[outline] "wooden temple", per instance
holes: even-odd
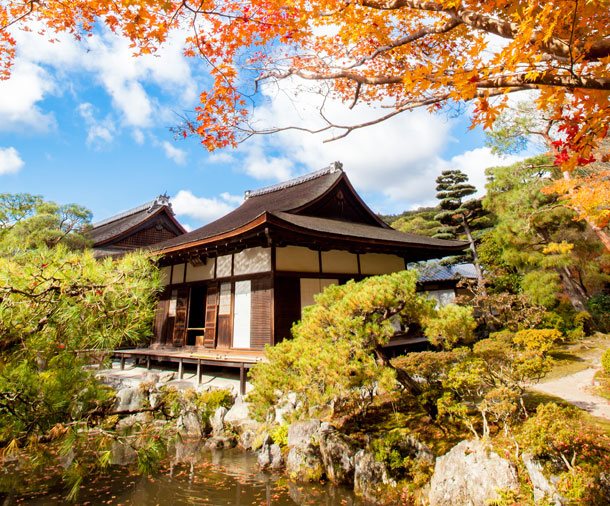
[[[289,337],[292,324],[300,319],[303,307],[314,303],[314,296],[329,285],[402,270],[408,263],[456,254],[464,249],[464,242],[440,240],[396,231],[379,219],[356,193],[339,162],[324,169],[289,181],[246,193],[244,203],[232,212],[211,223],[191,232],[179,235],[154,246],[153,251],[160,256],[160,266],[166,287],[158,304],[154,326],[154,336],[149,350],[166,350],[198,361],[222,357],[227,362],[233,357],[261,357],[265,345],[273,345]]]
[[[176,219],[167,195],[159,195],[157,198],[147,203],[93,224],[92,229],[88,232],[88,237],[93,243],[92,247],[96,257],[113,256],[123,254],[130,251],[147,247],[177,237],[187,232]]]

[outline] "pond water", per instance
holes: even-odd
[[[286,506],[290,505],[335,506],[360,506],[366,504],[356,498],[351,490],[327,483],[317,484],[299,484],[291,482],[280,474],[263,473],[258,470],[255,455],[238,449],[222,450],[213,452],[191,447],[183,447],[174,463],[167,463],[151,476],[138,476],[129,472],[125,466],[115,466],[103,477],[83,482],[76,504],[84,506],[103,505],[173,506],[190,505],[223,506]],[[44,485],[45,492],[24,497],[14,493],[0,498],[1,506],[18,505],[54,506],[67,504],[64,489],[59,484],[49,489]]]

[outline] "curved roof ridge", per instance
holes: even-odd
[[[170,204],[168,195],[163,194],[146,203],[125,211],[120,212],[112,216],[92,224],[92,228],[97,228],[144,211],[152,212],[160,207],[167,207],[171,214],[174,214],[171,204]]]
[[[332,174],[336,172],[343,172],[342,167],[342,163],[338,161],[332,163],[327,167],[314,172],[273,185],[256,190],[251,191],[249,190],[244,193],[245,200],[250,198],[270,193],[292,187],[328,174]]]

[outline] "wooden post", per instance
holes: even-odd
[[[197,382],[199,386],[201,383],[202,376],[201,365],[201,361],[202,360],[198,359],[197,364]]]
[[[146,361],[147,369],[150,370],[151,368],[151,360],[150,356],[148,356],[146,357]]]
[[[125,355],[123,354],[121,354],[120,361],[120,369],[123,370],[124,370],[125,364]]]
[[[245,364],[242,362],[240,366],[240,393],[242,396],[245,395],[246,391],[246,381],[247,373],[245,368]]]
[[[179,360],[179,368],[178,373],[179,379],[183,379],[183,359],[182,356]]]

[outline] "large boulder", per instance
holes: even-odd
[[[136,411],[143,408],[145,396],[138,388],[131,387],[119,390],[116,394],[114,408],[115,411]]]
[[[543,467],[539,461],[533,456],[527,453],[523,453],[522,459],[531,481],[534,492],[534,500],[536,504],[544,500],[556,506],[561,506],[569,501],[562,497],[551,483],[546,478],[543,473]]]
[[[240,433],[247,430],[256,430],[259,426],[258,422],[257,422],[250,417],[249,410],[249,406],[247,402],[245,402],[242,396],[237,396],[233,405],[229,411],[225,414],[224,421],[224,425],[230,425],[236,429]]]
[[[354,459],[354,491],[368,501],[375,502],[382,494],[385,488],[389,486],[396,486],[396,483],[391,479],[384,463],[376,461],[373,454],[367,450],[362,449],[355,454]]]
[[[516,468],[512,463],[490,450],[483,441],[462,441],[442,457],[437,458],[434,472],[430,485],[429,501],[431,506],[453,506],[458,504],[462,506],[485,506],[489,501],[498,500],[497,490],[508,489],[517,490],[519,486]]]
[[[193,410],[189,410],[181,414],[178,418],[177,423],[178,429],[182,435],[189,437],[196,437],[201,438],[204,433],[204,428],[201,423],[201,419],[197,412]]]
[[[281,398],[278,402],[274,410],[274,423],[280,424],[280,425],[285,423],[288,416],[295,411],[297,404],[297,397],[295,393],[289,393]]]
[[[284,466],[284,461],[280,446],[274,443],[268,435],[264,439],[262,447],[259,449],[257,461],[260,468],[266,470],[270,469],[275,470],[280,469]]]
[[[299,481],[319,481],[324,475],[324,466],[319,446],[320,428],[321,423],[318,419],[293,424],[289,427],[287,440],[289,449],[286,461],[286,469],[289,476],[293,479]]]
[[[228,412],[227,408],[220,406],[215,411],[213,415],[210,419],[210,423],[212,428],[212,434],[216,437],[222,435],[224,432],[224,423],[225,417]]]
[[[327,430],[321,430],[319,438],[319,445],[326,476],[334,483],[342,483],[352,485],[354,481],[354,456],[356,452],[356,445],[347,437],[341,434],[332,428],[326,427]]]

